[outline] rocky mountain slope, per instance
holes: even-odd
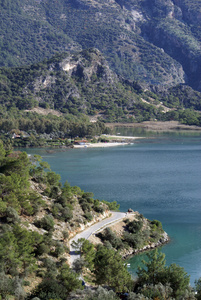
[[[190,125],[200,125],[201,119],[199,111],[201,110],[201,92],[196,92],[188,86],[180,85],[166,89],[159,87],[152,87],[154,93],[146,89],[143,83],[126,79],[111,70],[107,61],[100,51],[95,48],[86,50],[62,53],[39,63],[24,67],[10,68],[0,68],[0,102],[2,106],[2,118],[5,118],[5,111],[14,113],[25,110],[26,112],[38,107],[54,109],[66,115],[70,114],[76,116],[83,115],[88,116],[95,121],[99,120],[111,122],[139,122],[151,120],[158,120],[162,121],[173,120],[178,120]],[[0,124],[0,129],[18,129],[27,131],[27,128],[32,129],[36,129],[29,123],[28,127],[22,124],[17,127],[11,121],[11,126],[3,121]],[[43,132],[50,133],[43,130]]]
[[[48,0],[44,1],[24,0],[19,1],[1,0],[1,21],[0,32],[1,66],[15,66],[38,61],[43,58],[52,56],[55,52],[70,51],[96,47],[104,54],[110,65],[118,74],[132,80],[140,80],[147,88],[151,85],[158,86],[171,86],[181,83],[187,83],[196,89],[200,90],[200,45],[201,45],[199,1],[195,0],[190,1],[186,0],[82,0]]]
[[[18,109],[30,109],[35,106],[48,107],[58,110],[64,113],[70,113],[74,115],[81,113],[88,115],[99,115],[99,117],[110,119],[119,118],[132,119],[146,112],[143,111],[145,106],[149,112],[155,109],[151,104],[143,103],[139,95],[143,91],[140,85],[136,82],[125,80],[113,72],[109,67],[107,62],[98,49],[90,49],[72,54],[66,53],[56,56],[51,59],[28,67],[14,68],[11,70],[1,69],[0,79],[2,90],[0,97],[1,105],[7,107],[15,105]],[[157,113],[158,109],[154,112]]]

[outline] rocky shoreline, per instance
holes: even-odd
[[[124,249],[122,253],[121,251],[122,258],[126,259],[130,257],[146,251],[148,251],[157,248],[166,244],[171,240],[166,232],[164,232],[163,237],[160,238],[158,242],[147,245],[142,248],[138,249],[134,249],[130,247],[129,249]]]
[[[146,245],[141,248],[134,248],[131,246],[120,250],[120,254],[124,260],[130,257],[146,251],[148,251],[162,246],[166,244],[170,241],[168,234],[164,231],[165,232],[161,232],[158,241],[154,242],[150,242],[147,238],[146,244],[147,243]],[[125,219],[129,219],[130,221],[137,220],[140,215],[139,212],[131,210],[131,212],[127,213],[126,214],[125,218],[119,221],[114,224],[108,224],[108,226],[107,227],[111,229],[116,235],[116,236],[121,238],[127,230],[125,226]],[[96,245],[102,242],[100,237],[97,233],[93,234],[89,237],[89,241]],[[146,218],[143,218],[144,225],[142,226],[148,226],[149,222]],[[104,231],[105,227],[100,230],[99,229],[99,233]]]

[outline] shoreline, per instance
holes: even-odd
[[[150,244],[147,245],[142,248],[136,249],[131,248],[126,251],[124,252],[126,253],[121,253],[122,258],[124,259],[128,259],[134,256],[140,254],[138,253],[143,253],[154,249],[160,247],[164,246],[164,245],[169,243],[170,241],[170,239],[167,233],[165,232],[164,231],[163,237],[158,240],[157,242]]]
[[[72,147],[76,149],[87,148],[103,148],[112,147],[121,146],[128,145],[131,143],[114,143],[110,142],[112,143],[87,143],[84,145],[75,145]]]
[[[103,136],[112,140],[109,142],[88,143],[86,143],[82,145],[73,145],[73,148],[77,149],[84,148],[103,148],[121,146],[133,144],[133,141],[139,139],[143,139],[146,137],[135,137],[129,136],[111,135],[105,135]],[[115,141],[112,141],[113,140]]]
[[[170,131],[168,132],[175,131],[194,131],[201,132],[201,127],[193,125],[188,125],[182,124],[177,121],[164,121],[166,122],[158,121],[143,121],[145,122],[137,123],[105,123],[106,127],[113,129],[116,127],[135,128],[141,128],[147,131],[162,131],[160,132],[166,131]]]
[[[121,250],[120,249],[120,254],[123,259],[125,260],[130,258],[141,253],[143,253],[165,245],[166,244],[168,244],[171,240],[167,232],[163,231],[160,236],[158,240],[154,242],[147,241],[143,247],[139,248],[134,248],[130,246]],[[137,212],[130,213],[126,213],[125,217],[120,220],[118,220],[114,223],[109,223],[105,226],[100,227],[99,230],[97,230],[90,235],[88,239],[89,239],[89,241],[95,245],[101,243],[100,239],[97,235],[97,233],[103,232],[106,227],[109,228],[119,237],[123,235],[125,225],[124,222],[125,219],[129,219],[131,220],[135,219],[136,215],[139,215],[139,212],[135,211]],[[144,216],[144,221],[142,222],[146,222],[147,219]]]

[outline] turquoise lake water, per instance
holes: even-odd
[[[165,230],[169,235],[171,239],[170,243],[162,247],[162,251],[166,254],[166,260],[167,264],[175,263],[185,268],[186,272],[191,275],[191,284],[193,285],[195,279],[201,278],[201,135],[184,134],[179,133],[175,134],[166,134],[160,135],[154,138],[149,133],[149,138],[142,140],[135,141],[133,145],[122,146],[109,148],[83,149],[69,149],[63,152],[58,150],[51,154],[47,153],[45,149],[26,149],[27,153],[32,154],[39,154],[51,165],[51,169],[60,174],[63,184],[67,179],[70,184],[79,186],[85,191],[92,191],[95,198],[111,201],[117,201],[120,205],[121,211],[126,211],[130,208],[141,213],[146,217],[150,219],[157,219],[161,221]],[[143,255],[139,255],[130,259],[131,266],[130,271],[134,274],[136,267]],[[120,129],[116,132],[127,135],[137,134],[128,129]]]

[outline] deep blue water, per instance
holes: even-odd
[[[137,141],[132,145],[108,148],[86,149],[70,149],[63,152],[57,151],[51,154],[47,153],[45,149],[28,149],[27,152],[40,154],[51,166],[52,170],[60,174],[63,184],[67,179],[70,184],[79,186],[84,190],[93,192],[95,198],[119,202],[121,211],[127,211],[128,208],[138,211],[146,217],[150,219],[157,219],[161,221],[165,229],[171,238],[171,242],[163,247],[162,250],[166,255],[167,264],[174,263],[178,264],[183,267],[191,277],[191,284],[201,276],[201,136],[183,135],[168,135]],[[135,268],[142,256],[142,255],[130,259],[131,266],[130,271],[134,273]],[[130,133],[126,132],[126,136]]]

